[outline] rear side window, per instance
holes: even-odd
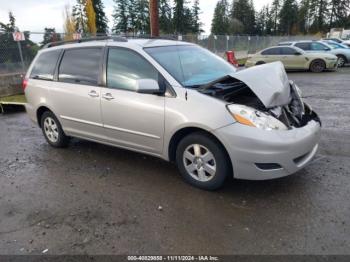
[[[295,46],[304,50],[311,50],[311,44],[309,43],[296,43]]]
[[[281,50],[281,54],[284,55],[295,55],[295,54],[297,51],[295,49],[286,47],[283,47]]]
[[[97,85],[100,71],[100,64],[102,53],[102,48],[83,48],[81,49],[70,49],[66,50],[63,56],[59,69],[59,81],[62,82],[79,84],[92,85]]]
[[[311,45],[312,50],[319,51],[323,51],[329,48],[327,46],[320,43],[313,42]]]
[[[30,75],[30,78],[38,79],[43,80],[53,80],[54,73],[55,69],[59,56],[61,52],[60,50],[53,50],[55,51],[51,51],[45,52],[40,54],[34,65]]]
[[[138,54],[132,51],[126,49],[120,48],[111,48],[108,53],[107,72],[107,86],[110,88],[134,91],[136,90],[136,80],[143,79],[153,79],[158,81],[158,71],[145,59]]]
[[[280,55],[280,49],[282,48],[272,48],[267,50],[266,50],[262,52],[262,55]]]

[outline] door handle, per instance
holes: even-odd
[[[94,98],[99,97],[99,94],[94,90],[90,91],[88,94],[89,96]]]
[[[102,97],[107,100],[109,101],[114,99],[113,95],[111,93],[107,93],[102,96]]]

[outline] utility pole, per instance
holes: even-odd
[[[159,35],[159,19],[158,4],[158,0],[150,0],[149,3],[150,16],[151,34],[152,37],[158,37]]]

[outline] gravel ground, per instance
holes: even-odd
[[[210,254],[214,255],[235,254],[350,254],[350,125],[350,93],[349,89],[350,67],[335,73],[312,74],[302,72],[289,74],[290,78],[296,81],[307,100],[321,116],[324,125],[320,151],[315,162],[296,175],[273,181],[256,182],[244,181],[230,181],[222,190],[213,193],[198,190],[184,183],[173,165],[158,159],[86,141],[73,140],[69,148],[60,150],[54,149],[47,145],[40,131],[27,117],[25,113],[7,114],[0,117],[0,254],[40,254],[45,250],[49,254]]]

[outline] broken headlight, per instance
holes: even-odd
[[[228,105],[227,107],[229,111],[235,120],[241,124],[249,126],[258,128],[264,130],[270,131],[275,130],[287,130],[287,127],[280,121],[275,118],[276,117],[271,116],[247,106],[242,105],[232,104],[233,105]]]

